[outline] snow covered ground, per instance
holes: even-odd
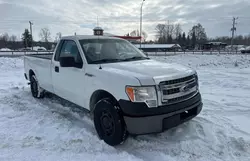
[[[178,56],[158,57],[152,57],[161,61],[181,63],[197,69],[200,81],[200,89],[202,94],[204,106],[202,112],[197,117],[190,121],[175,128],[160,134],[147,135],[130,138],[124,144],[114,148],[107,145],[102,141],[99,140],[91,120],[87,113],[81,112],[74,106],[54,96],[39,100],[32,98],[27,83],[24,79],[23,74],[23,62],[22,58],[0,58],[0,161],[7,161],[88,161],[113,160],[117,161],[121,160],[128,161],[143,160],[148,161],[159,160],[174,161],[174,160],[183,161],[250,161],[250,155],[250,56],[236,55],[176,55]]]

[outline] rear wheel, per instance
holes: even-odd
[[[96,103],[93,113],[94,115],[94,122],[96,130],[100,138],[101,139],[102,139],[108,144],[112,146],[118,145],[122,143],[126,140],[127,136],[127,132],[125,123],[117,105],[116,105],[108,98],[104,98]]]
[[[44,96],[44,90],[40,87],[37,79],[35,75],[32,75],[30,79],[30,85],[32,96],[35,98],[43,98]]]

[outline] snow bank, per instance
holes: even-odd
[[[129,138],[123,145],[114,148],[107,145],[102,141],[100,141],[95,131],[92,121],[87,113],[82,112],[79,108],[65,101],[54,96],[48,96],[42,100],[34,99],[31,95],[29,88],[23,76],[23,60],[20,58],[0,58],[0,161],[53,161],[57,160],[64,161],[98,161],[102,160],[113,161],[152,161],[157,160],[176,161],[249,161],[250,155],[250,133],[249,129],[250,115],[250,69],[247,64],[248,64],[249,57],[245,57],[246,60],[240,57],[221,57],[211,56],[203,57],[189,56],[182,56],[169,57],[162,61],[182,63],[188,65],[192,62],[191,66],[197,68],[200,81],[200,88],[202,95],[204,107],[200,115],[192,120],[175,128],[160,134],[156,134],[134,137]],[[240,65],[236,67],[231,63],[236,59],[245,64]],[[219,65],[219,62],[224,63]]]
[[[11,51],[11,49],[7,48],[1,48],[0,51]]]
[[[193,68],[198,68],[203,67],[207,68],[207,67],[211,68],[218,67],[226,68],[235,67],[245,68],[250,67],[250,55],[207,55],[189,54],[182,54],[178,55],[168,56],[163,57],[157,56],[151,56],[152,58],[157,60],[166,62],[171,63],[176,63],[183,64],[189,66]]]

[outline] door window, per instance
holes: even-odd
[[[82,60],[80,53],[77,46],[75,42],[71,40],[65,40],[63,44],[61,49],[59,58],[62,57],[74,57],[75,61],[75,63],[78,65],[76,66],[82,68],[83,63]]]

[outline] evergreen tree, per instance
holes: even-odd
[[[172,36],[170,34],[167,39],[167,43],[170,44],[174,43],[173,42]]]
[[[189,49],[190,43],[190,36],[188,35],[186,42],[186,47],[188,47]]]
[[[186,41],[186,36],[185,32],[183,32],[182,37],[182,41],[183,47],[187,46]]]
[[[195,32],[192,33],[191,42],[192,48],[194,49],[196,45],[196,37]]]
[[[177,43],[181,46],[183,46],[182,37],[181,33],[180,32],[177,39]]]
[[[25,48],[30,47],[31,47],[32,41],[32,37],[28,30],[29,29],[25,29],[24,33],[22,35],[22,40]]]

